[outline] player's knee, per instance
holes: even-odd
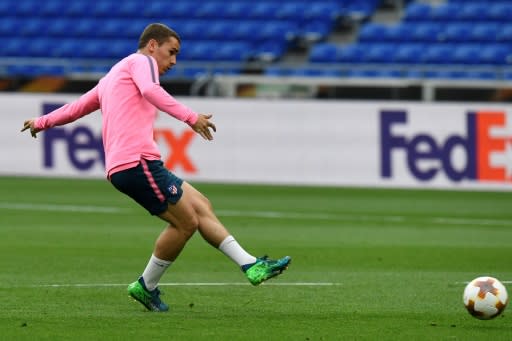
[[[185,236],[189,238],[198,230],[199,226],[199,220],[197,216],[194,216],[187,219],[187,221],[183,223],[180,230]]]
[[[203,196],[202,199],[202,203],[203,207],[204,207],[209,211],[213,211],[213,206],[211,202],[208,198]]]

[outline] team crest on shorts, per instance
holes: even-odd
[[[178,192],[178,190],[176,186],[175,185],[171,185],[169,188],[169,191],[171,195],[176,195]]]

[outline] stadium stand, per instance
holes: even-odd
[[[134,51],[139,34],[149,22],[163,22],[176,29],[183,38],[180,67],[168,73],[164,79],[195,79],[209,75],[261,74],[270,77],[294,76],[307,77],[422,79],[509,80],[512,73],[512,0],[497,0],[395,1],[402,5],[401,14],[391,21],[383,22],[374,19],[375,14],[387,0],[292,0],[252,2],[248,0],[176,0],[172,1],[158,0],[145,3],[140,0],[100,0],[96,1],[34,0],[3,0],[0,4],[0,42],[4,48],[0,50],[0,75],[4,77],[35,77],[49,75],[78,78],[94,78],[108,70],[115,61]],[[353,34],[350,40],[336,40],[336,34],[348,28]],[[302,58],[292,60],[288,56],[302,53]]]
[[[374,68],[375,72],[369,74],[380,74],[379,70],[386,69],[391,65],[397,70],[403,70],[395,76],[407,77],[460,79],[504,79],[512,63],[511,29],[509,22],[512,17],[512,1],[459,1],[446,1],[435,5],[422,2],[412,2],[405,8],[404,13],[398,22],[386,23],[366,22],[360,29],[354,42],[342,45],[322,42],[313,46],[309,56],[309,63],[324,66],[329,65],[347,70],[348,75],[355,67]],[[480,68],[477,72],[468,69],[467,65]]]
[[[0,51],[0,74],[13,75],[37,76],[46,73],[66,74],[89,73],[108,68],[115,61],[136,49],[136,40],[144,27],[151,22],[164,22],[178,31],[183,37],[183,53],[179,60],[185,62],[206,62],[205,71],[215,68],[220,73],[219,63],[227,63],[226,72],[231,73],[237,69],[241,72],[247,63],[256,62],[272,63],[279,60],[298,42],[313,44],[327,39],[340,19],[351,17],[360,20],[371,16],[378,4],[377,0],[352,1],[338,0],[309,1],[303,0],[263,1],[255,3],[247,0],[179,0],[171,1],[157,0],[146,3],[140,0],[117,1],[113,0],[85,1],[50,0],[43,2],[36,0],[3,0],[0,4],[0,40],[5,48]],[[197,65],[192,65],[193,70],[197,70]],[[191,75],[185,69],[184,74]]]

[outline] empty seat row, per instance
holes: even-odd
[[[364,63],[405,64],[458,64],[477,65],[481,64],[486,65],[512,65],[512,46],[508,44],[432,44],[411,43],[409,44],[381,43],[372,44],[366,43],[356,43],[345,46],[340,46],[328,43],[315,45],[309,55],[309,61],[313,63]]]
[[[404,18],[407,21],[466,21],[509,21],[512,17],[512,1],[506,2],[499,0],[490,2],[470,1],[458,3],[454,2],[445,3],[440,5],[433,6],[425,3],[417,2],[412,3],[407,6],[405,11]]]
[[[311,2],[286,0],[282,1],[263,1],[259,2],[247,1],[221,1],[217,0],[201,1],[157,1],[145,2],[138,0],[112,1],[95,1],[77,0],[73,1],[53,0],[46,1],[30,0],[19,1],[3,0],[0,4],[0,15],[56,17],[81,17],[86,16],[100,18],[114,18],[118,17],[133,18],[151,18],[165,16],[171,18],[201,18],[272,19],[295,20],[299,21],[316,20],[333,20],[345,13],[344,1],[315,1]]]
[[[55,64],[39,64],[30,63],[26,64],[16,64],[4,66],[0,66],[0,71],[7,76],[26,77],[53,76],[75,75],[96,73],[102,75],[109,71],[111,64],[75,64],[71,65]],[[217,67],[212,68],[195,66],[186,66],[178,68],[173,68],[161,78],[195,78],[200,76],[209,74],[214,75],[236,75],[241,73],[241,69],[232,67],[227,68]]]
[[[101,19],[91,18],[72,19],[68,18],[55,19],[37,18],[9,18],[0,19],[0,36],[12,36],[15,31],[19,37],[37,36],[60,37],[115,38],[130,38],[137,39],[142,31],[149,22],[143,19],[134,20],[126,19],[114,19],[106,21]],[[291,21],[266,21],[258,20],[244,21],[222,20],[169,20],[165,21],[185,39],[198,40],[215,39],[258,41],[259,40],[290,40],[306,32],[308,25],[301,27]],[[325,26],[324,30],[331,30],[332,26],[324,22],[319,22],[319,26]]]
[[[272,66],[265,69],[264,74],[270,77],[335,77],[358,78],[390,78],[413,79],[436,79],[459,80],[512,80],[512,71],[507,71],[503,72],[493,69],[484,69],[466,70],[438,68],[398,68],[378,67],[380,66],[344,69],[336,68],[316,68],[310,65],[303,65],[305,66],[292,68]]]
[[[137,48],[137,43],[130,39],[119,39],[111,41],[99,39],[22,38],[0,38],[1,49],[0,50],[0,57],[70,58],[81,59],[119,59],[135,52]],[[283,53],[286,48],[284,45],[272,44],[272,42],[261,44],[253,44],[243,41],[236,42],[216,41],[197,41],[192,44],[183,46],[179,56],[179,60],[227,61],[241,62],[253,59],[273,60]]]
[[[373,41],[377,42],[381,41],[440,42],[512,42],[512,24],[484,23],[451,22],[443,24],[428,22],[404,22],[393,26],[377,23],[369,23],[363,26],[359,32],[358,41],[370,42]]]

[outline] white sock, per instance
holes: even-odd
[[[160,259],[152,255],[142,275],[145,285],[148,290],[154,290],[157,286],[162,276],[166,270],[171,264],[173,262]]]
[[[234,238],[234,237],[230,235],[223,240],[219,246],[218,249],[240,266],[256,262],[256,258],[245,251]]]

